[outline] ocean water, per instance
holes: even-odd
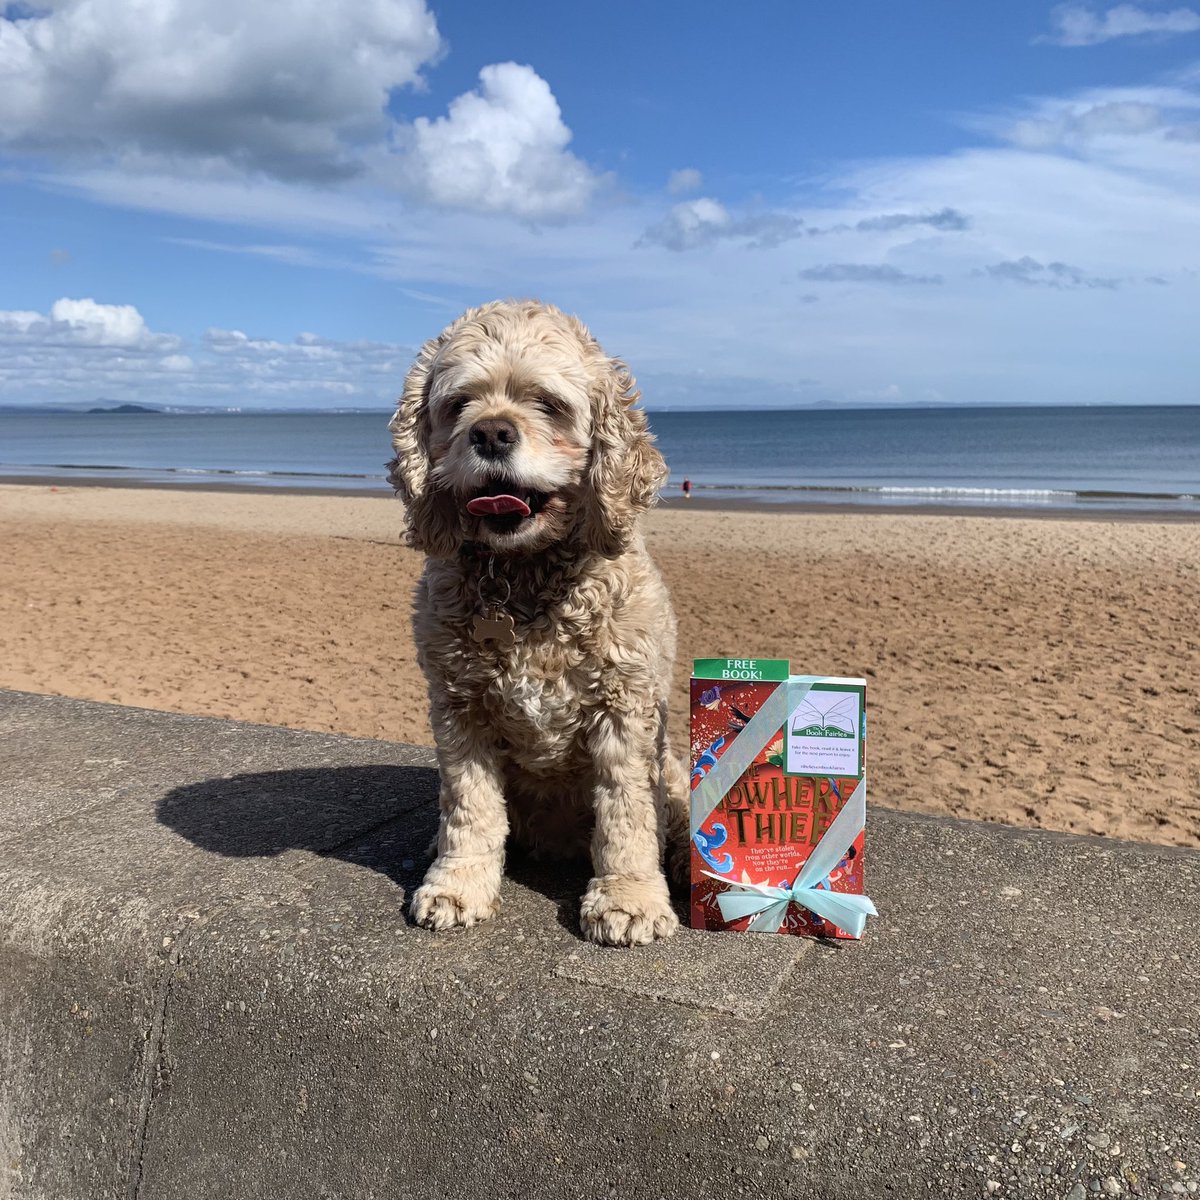
[[[920,504],[1162,511],[1200,514],[1200,406],[1015,407],[650,413],[651,424],[672,472],[665,494],[678,497],[682,479],[690,478],[696,496],[721,499],[887,506]],[[147,481],[386,490],[385,464],[391,452],[385,413],[105,414],[0,413],[0,474]]]

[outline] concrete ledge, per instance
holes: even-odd
[[[1200,1191],[1200,855],[925,818],[874,808],[869,821],[870,890],[883,914],[858,946],[690,933],[638,951],[602,951],[580,941],[576,921],[583,874],[514,864],[497,921],[467,933],[432,935],[405,923],[401,902],[423,873],[437,781],[428,750],[13,693],[0,696],[0,1196],[42,1200],[264,1197],[763,1197],[1188,1195]]]

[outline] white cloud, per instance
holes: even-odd
[[[637,244],[645,246],[656,244],[675,251],[695,250],[722,240],[736,240],[753,249],[770,249],[792,239],[839,234],[891,234],[899,231],[930,230],[937,232],[959,232],[969,227],[970,219],[967,214],[948,207],[925,213],[895,212],[863,216],[855,220],[823,225],[808,223],[796,211],[779,209],[749,212],[736,218],[719,202],[711,198],[699,198],[673,206],[665,216],[645,230]]]
[[[317,231],[333,236],[351,236],[383,232],[395,219],[395,198],[357,190],[316,188],[260,177],[210,179],[191,176],[186,167],[147,162],[136,167],[67,167],[37,175],[36,182],[51,190],[71,192],[102,203],[136,211],[160,212],[191,218],[278,229]]]
[[[1074,145],[1104,137],[1135,136],[1159,129],[1164,125],[1164,114],[1159,106],[1139,101],[1118,100],[1093,104],[1074,105],[1034,117],[1017,121],[1007,132],[1008,139],[1018,145],[1031,149],[1043,149]]]
[[[1185,86],[1094,89],[1066,97],[1043,97],[1030,101],[1023,112],[980,122],[979,127],[1024,150],[1038,151],[1056,161],[1075,160],[1124,175],[1128,180],[1157,185],[1182,195],[1195,190],[1200,182],[1200,145],[1188,136],[1200,111],[1200,91]]]
[[[646,229],[637,243],[641,246],[657,244],[674,251],[693,250],[726,239],[737,240],[757,249],[773,247],[804,234],[803,221],[790,213],[775,210],[748,214],[735,220],[723,204],[712,198],[703,197],[674,205],[663,218]]]
[[[549,85],[530,67],[510,62],[487,66],[480,71],[480,87],[451,101],[447,115],[431,120],[419,116],[409,129],[396,132],[399,154],[394,164],[400,185],[431,205],[485,212],[503,212],[534,220],[576,215],[586,207],[599,181],[589,168],[566,149],[572,137]]]
[[[0,311],[0,337],[10,341],[29,336],[34,328],[40,324],[48,324],[48,318],[37,312],[25,310]]]
[[[290,0],[284,20],[277,6],[230,0],[158,0],[147,6],[123,0],[66,0],[47,11],[16,20],[0,17],[0,147],[35,164],[49,163],[58,181],[95,195],[213,217],[252,208],[265,180],[284,196],[275,213],[304,210],[314,189],[334,187],[360,206],[365,195],[399,191],[418,204],[547,220],[577,215],[586,208],[602,179],[567,149],[572,137],[549,85],[530,67],[506,62],[482,68],[479,88],[455,98],[444,117],[397,120],[387,110],[398,89],[422,87],[422,70],[438,60],[444,47],[424,0]]]
[[[703,197],[675,205],[660,222],[646,231],[642,239],[648,243],[657,243],[674,250],[690,249],[707,244],[727,233],[733,223],[730,214],[720,202],[712,198]]]
[[[694,168],[684,168],[672,172],[668,179],[667,188],[668,192],[674,195],[679,195],[697,191],[703,186],[703,178],[701,172]]]
[[[414,352],[413,346],[365,341],[342,342],[304,333],[289,341],[251,336],[236,330],[210,329],[201,343],[186,347],[183,337],[151,330],[135,307],[64,298],[56,301],[47,314],[24,310],[0,311],[0,402],[93,402],[100,399],[157,404],[179,403],[292,407],[340,405],[384,407],[397,392]]]
[[[318,401],[325,403],[367,404],[380,402],[397,392],[413,356],[412,347],[367,341],[342,342],[306,332],[287,342],[248,335],[242,331],[212,328],[205,335],[206,362],[196,382],[211,395],[236,394],[239,388],[265,403],[280,405]]]
[[[22,310],[0,311],[0,342],[126,350],[159,353],[173,349],[179,345],[179,339],[173,336],[152,333],[135,306],[101,304],[90,298],[80,299],[62,298],[54,302],[48,315]]]
[[[443,326],[453,310],[500,295],[538,295],[581,314],[608,350],[631,361],[650,404],[839,401],[898,387],[905,398],[943,397],[946,401],[1193,400],[1200,362],[1192,327],[1200,302],[1200,277],[1187,268],[1200,260],[1200,142],[1185,139],[1200,113],[1200,76],[1165,87],[1106,89],[1036,99],[978,124],[959,152],[863,163],[772,197],[627,195],[621,204],[594,205],[573,224],[503,220],[488,212],[425,208],[396,217],[395,194],[364,187],[304,189],[269,180],[123,179],[115,168],[106,175],[107,200],[197,214],[226,211],[249,226],[219,242],[193,241],[198,257],[220,249],[328,269],[373,272],[396,286],[397,337],[417,343]],[[387,405],[412,358],[405,345],[338,342],[269,329],[270,337],[225,328],[157,355],[75,346],[71,354],[22,340],[20,331],[51,316],[25,312],[0,317],[0,377],[9,396],[24,378],[39,378],[47,400],[67,386],[86,397],[225,403]],[[1042,123],[1050,133],[1024,142],[1011,131],[1023,123]],[[938,286],[884,286],[911,278],[942,281]],[[190,358],[191,370],[167,359]]]
[[[151,4],[131,4],[124,0],[69,0],[24,19],[0,20],[0,131],[9,148],[73,156],[183,158],[237,171],[259,171],[282,178],[330,180],[358,172],[357,145],[385,135],[387,102],[393,89],[418,84],[422,67],[439,57],[441,43],[436,24],[422,0],[290,0],[285,17],[275,5],[226,0],[156,0]]]
[[[87,345],[133,348],[145,347],[155,340],[140,313],[132,305],[111,305],[99,304],[90,298],[78,299],[61,298],[52,305],[50,313],[51,323],[67,328],[72,338]]]
[[[1053,13],[1054,33],[1041,39],[1065,46],[1090,46],[1117,38],[1151,34],[1168,35],[1186,34],[1200,30],[1200,13],[1188,8],[1179,8],[1168,11],[1150,11],[1131,4],[1120,4],[1099,15],[1083,5],[1067,4],[1056,8]]]

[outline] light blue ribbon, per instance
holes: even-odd
[[[736,882],[710,872],[702,873],[729,885],[716,899],[726,923],[753,915],[748,932],[776,933],[785,919],[789,905],[794,903],[826,919],[855,938],[861,937],[868,915],[879,915],[872,901],[865,895],[838,892],[818,887],[846,855],[866,825],[866,782],[864,777],[816,845],[790,887]]]

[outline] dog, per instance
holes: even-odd
[[[405,507],[407,544],[427,555],[414,600],[413,625],[419,663],[427,681],[441,778],[436,856],[409,905],[415,923],[437,930],[482,923],[498,911],[507,840],[538,855],[573,856],[590,851],[593,874],[581,902],[581,931],[596,943],[623,947],[669,937],[678,926],[663,868],[685,878],[688,867],[688,780],[667,739],[667,705],[676,644],[676,619],[664,584],[644,545],[641,517],[655,503],[668,471],[637,402],[640,395],[626,364],[607,355],[579,319],[537,301],[499,301],[469,310],[422,347],[407,377],[390,429],[395,454],[388,475]]]

